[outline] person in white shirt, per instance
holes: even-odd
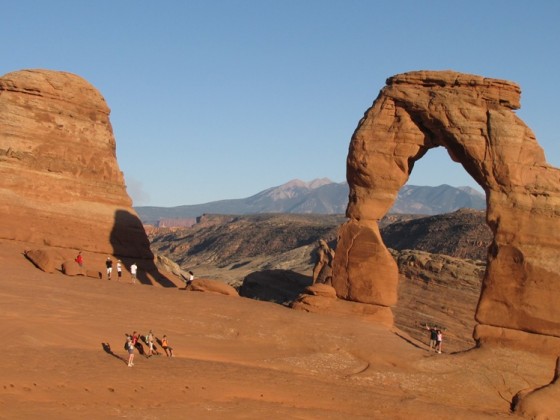
[[[137,272],[137,267],[136,263],[133,263],[130,267],[130,271],[132,279],[133,284],[135,284],[136,280]]]

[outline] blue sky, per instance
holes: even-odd
[[[364,112],[372,103],[389,76],[413,70],[452,70],[514,81],[522,87],[522,109],[516,112],[535,133],[551,165],[560,166],[560,120],[557,106],[560,96],[560,1],[477,0],[463,1],[261,0],[134,1],[124,0],[20,0],[1,1],[0,34],[0,75],[27,68],[43,68],[77,73],[96,87],[108,102],[117,146],[117,157],[135,205],[175,206],[248,196],[296,178],[306,181],[326,177],[338,183],[345,180],[345,162],[350,138]],[[409,185],[476,185],[459,164],[453,163],[443,150],[435,149],[416,164]]]

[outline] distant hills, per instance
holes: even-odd
[[[308,271],[314,262],[318,239],[323,239],[336,249],[337,231],[346,218],[342,215],[293,214],[285,213],[274,213],[241,215],[205,215],[200,217],[197,224],[190,228],[149,228],[148,234],[153,252],[157,255],[163,255],[187,269],[194,269],[198,272],[203,271],[215,278],[219,276],[243,278],[242,272],[252,272],[273,269],[287,269],[303,272]],[[451,213],[431,216],[391,215],[385,216],[380,223],[381,236],[387,247],[397,250],[414,250],[435,254],[444,254],[455,258],[485,260],[487,256],[487,249],[492,239],[492,234],[485,220],[485,211],[462,209]]]
[[[467,208],[477,210],[481,210],[486,208],[486,198],[484,194],[470,187],[454,187],[444,184],[436,187],[407,185],[403,186],[399,192],[397,199],[389,213],[435,215],[453,212],[462,208]]]
[[[468,209],[461,209],[451,213],[419,217],[408,219],[402,216],[386,216],[387,224],[380,223],[383,240],[387,247],[399,250],[417,250],[435,254],[443,254],[463,259],[486,260],[488,247],[492,239],[492,233],[486,222],[484,211]]]
[[[336,183],[326,178],[306,182],[296,179],[279,186],[267,189],[247,198],[215,201],[203,204],[167,207],[140,206],[135,208],[143,223],[159,226],[188,226],[194,223],[196,218],[204,214],[225,214],[236,215],[270,213],[313,214],[345,214],[349,189],[347,182]],[[485,195],[469,187],[453,187],[445,184],[435,187],[405,185],[400,191],[397,199],[390,213],[435,215],[452,212],[461,208],[485,209]]]

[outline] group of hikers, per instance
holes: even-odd
[[[111,277],[113,268],[113,262],[111,257],[107,257],[105,264],[106,266],[107,279],[111,281]],[[136,281],[137,267],[136,262],[130,265],[130,272],[133,285]],[[122,275],[122,271],[123,265],[120,259],[116,261],[117,280],[121,279]]]
[[[167,336],[165,335],[160,339],[154,336],[154,335],[151,329],[148,334],[141,336],[135,331],[131,334],[125,333],[126,339],[124,347],[128,354],[128,367],[134,366],[134,355],[136,350],[142,355],[148,358],[154,355],[159,355],[161,354],[154,343],[157,342],[165,352],[166,356],[170,357],[174,357],[173,348],[169,346]],[[148,347],[146,351],[144,348],[144,343]]]
[[[111,280],[113,269],[113,261],[109,255],[105,262],[106,271],[107,279]],[[137,273],[137,267],[136,263],[132,263],[129,269],[133,285],[136,283]],[[121,260],[117,259],[115,266],[117,273],[117,280],[121,279],[123,270],[123,264]],[[81,250],[76,257],[75,262],[82,268],[84,264],[84,260]]]
[[[105,262],[106,274],[108,280],[111,280],[112,275],[113,271],[113,262],[112,257],[108,256]],[[133,284],[136,284],[138,266],[134,262],[130,266],[129,270]],[[117,273],[117,281],[122,278],[123,264],[121,260],[117,259],[115,266]],[[191,285],[194,279],[194,274],[192,271],[188,271],[188,276],[183,276],[183,280],[185,283],[185,288]],[[84,259],[81,250],[76,257],[75,262],[81,267],[83,267]]]

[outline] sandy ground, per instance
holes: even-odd
[[[0,240],[0,322],[4,338],[4,353],[0,361],[0,418],[13,419],[127,418],[142,419],[256,419],[264,418],[323,419],[477,419],[510,417],[510,401],[517,391],[550,383],[556,361],[550,357],[505,349],[478,349],[456,354],[435,354],[383,328],[358,319],[301,312],[268,302],[130,283],[127,273],[121,282],[43,273],[22,256],[26,244]],[[151,328],[159,339],[166,333],[176,357],[135,355],[134,367],[126,367],[125,334],[135,330],[146,334]]]

